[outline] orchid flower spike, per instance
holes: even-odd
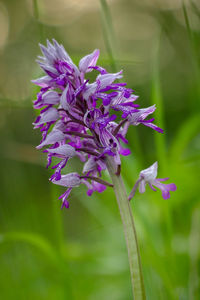
[[[88,189],[87,193],[89,196],[96,191],[101,193],[105,190],[107,186],[112,187],[111,183],[105,181],[101,178],[103,173],[107,168],[106,161],[110,157],[113,161],[118,176],[121,168],[121,155],[130,155],[131,151],[122,144],[128,145],[126,134],[130,126],[137,126],[142,124],[160,133],[164,131],[153,123],[154,119],[149,117],[156,109],[155,105],[147,108],[140,108],[135,102],[139,97],[134,94],[133,90],[126,87],[126,83],[116,81],[122,78],[122,71],[115,73],[108,73],[107,70],[97,65],[98,58],[100,53],[98,49],[95,50],[81,59],[78,66],[75,65],[63,46],[54,39],[52,43],[47,40],[47,46],[40,45],[43,56],[39,56],[37,61],[39,65],[45,73],[43,77],[33,80],[33,83],[37,85],[41,88],[33,105],[35,109],[39,109],[39,115],[33,124],[35,129],[40,129],[43,138],[37,148],[38,149],[44,148],[43,152],[47,153],[47,167],[51,166],[53,160],[56,159],[56,164],[52,166],[54,173],[50,178],[51,182],[66,187],[66,192],[59,198],[62,199],[62,207],[69,208],[69,203],[67,199],[72,189],[83,183]],[[156,178],[157,172],[157,166],[156,164],[140,173],[140,178],[136,185],[140,184],[140,192],[144,191],[147,182],[153,190],[153,185],[160,188],[165,199],[169,197],[169,190],[175,190],[175,185],[164,185]],[[65,174],[64,170],[68,162],[71,158],[78,159],[84,164],[81,174],[75,173]],[[99,73],[93,83],[84,77],[89,72],[95,71]]]
[[[157,191],[156,190],[154,187],[154,186],[160,189],[161,190],[163,199],[167,199],[170,198],[170,191],[175,191],[177,188],[175,184],[174,183],[166,184],[160,183],[163,181],[165,181],[169,179],[170,178],[156,178],[157,176],[158,163],[156,162],[148,168],[144,170],[141,171],[139,175],[139,178],[133,188],[128,198],[130,200],[133,198],[138,187],[139,185],[139,191],[140,193],[144,193],[145,192],[146,184],[148,184],[153,191]]]

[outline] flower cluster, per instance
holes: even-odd
[[[62,206],[69,207],[69,203],[67,199],[73,187],[77,187],[81,184],[85,184],[88,190],[87,194],[91,196],[94,191],[103,192],[107,186],[113,186],[101,178],[102,171],[106,169],[106,157],[111,156],[118,169],[119,173],[121,163],[120,159],[120,155],[130,155],[130,150],[122,146],[129,143],[125,136],[130,125],[136,126],[142,124],[160,132],[164,131],[153,123],[154,119],[148,119],[146,118],[156,110],[155,105],[145,108],[140,109],[138,104],[135,103],[138,97],[134,94],[132,90],[126,87],[126,83],[115,81],[122,78],[122,71],[115,73],[109,73],[103,68],[97,65],[97,61],[99,56],[99,49],[81,59],[78,68],[73,62],[62,45],[53,40],[53,44],[47,41],[47,47],[40,45],[43,56],[39,56],[37,62],[47,75],[32,81],[41,88],[34,103],[34,108],[40,110],[40,114],[36,119],[34,123],[34,128],[39,128],[42,133],[42,139],[40,143],[37,147],[39,149],[45,147],[44,152],[46,152],[48,161],[47,168],[51,165],[53,157],[56,157],[59,162],[51,168],[56,170],[50,179],[54,184],[61,185],[68,188],[60,198],[62,201]],[[84,163],[82,173],[61,174],[69,159],[77,156]],[[87,73],[93,71],[98,73],[95,81],[91,83],[85,77]],[[144,178],[140,182],[141,190],[144,190],[145,175],[143,176],[141,171],[141,178]],[[162,189],[157,180],[155,186]]]

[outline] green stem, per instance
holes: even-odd
[[[103,35],[105,44],[108,54],[110,62],[111,67],[113,72],[117,72],[117,66],[115,58],[116,42],[113,26],[112,21],[110,10],[106,0],[100,0],[101,6],[101,13],[102,21]]]
[[[120,212],[124,230],[127,247],[131,276],[132,285],[134,300],[144,300],[146,299],[143,279],[141,263],[136,233],[131,207],[128,199],[123,181],[120,175],[116,175],[116,167],[113,158],[108,158],[106,163],[111,178],[113,183],[114,189],[118,204]]]
[[[156,39],[154,45],[152,59],[152,83],[151,100],[152,104],[156,104],[157,110],[156,108],[155,117],[159,126],[160,127],[165,130],[164,117],[163,99],[161,87],[160,76],[160,70],[159,66],[160,58],[160,46],[161,42],[162,33],[162,31]],[[166,147],[165,134],[155,134],[155,139],[157,155],[159,162],[160,168],[161,166],[162,171],[165,171],[167,166],[166,155]]]
[[[39,32],[40,36],[40,42],[43,43],[44,41],[44,27],[42,23],[40,21],[40,16],[38,4],[38,0],[33,0],[33,8],[34,16],[35,18],[38,23]]]

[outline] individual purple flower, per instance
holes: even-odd
[[[73,157],[77,154],[75,150],[71,145],[67,144],[62,144],[57,147],[54,146],[47,149],[42,152],[48,152],[47,159],[47,168],[51,165],[52,161],[52,157],[62,158],[60,159],[62,160],[51,168],[54,169],[55,169],[55,173],[50,177],[55,179],[58,180],[61,178],[61,172],[62,170],[66,165],[69,159]]]
[[[91,158],[90,156],[84,165],[83,168],[83,172],[84,174],[98,176],[98,174],[101,178],[101,174],[102,170],[106,170],[106,165],[104,161],[102,159],[91,156]]]
[[[77,187],[81,184],[81,180],[79,174],[74,172],[75,173],[69,173],[65,175],[62,175],[58,181],[55,177],[49,179],[55,184],[60,185],[68,188],[65,193],[64,193],[58,198],[61,199],[62,199],[62,208],[64,207],[69,208],[69,203],[67,200],[73,187]]]
[[[146,184],[148,184],[152,190],[156,191],[155,187],[159,188],[161,190],[163,199],[167,199],[170,198],[170,191],[175,191],[177,188],[175,184],[173,183],[167,184],[163,184],[162,181],[165,181],[169,179],[170,178],[156,178],[157,176],[158,163],[156,162],[148,168],[140,172],[139,178],[133,188],[129,196],[129,200],[130,200],[134,197],[136,190],[138,187],[139,185],[139,191],[140,193],[144,193],[145,192]]]
[[[63,202],[62,207],[69,207],[68,198],[73,187],[83,184],[88,188],[87,193],[90,197],[94,191],[103,192],[107,186],[113,185],[102,179],[102,174],[107,168],[106,162],[109,157],[113,159],[113,163],[116,167],[116,174],[119,175],[121,167],[121,155],[125,156],[130,154],[130,149],[124,148],[123,144],[128,144],[126,134],[130,126],[136,126],[142,124],[159,132],[164,132],[152,122],[155,120],[146,118],[156,110],[155,105],[147,108],[140,108],[135,102],[139,97],[135,95],[133,90],[126,87],[126,83],[117,81],[122,78],[122,71],[115,73],[111,73],[97,64],[99,53],[98,48],[81,59],[78,68],[74,63],[62,45],[53,39],[53,43],[47,42],[47,47],[40,45],[43,56],[39,56],[37,62],[44,71],[46,75],[32,81],[41,88],[41,89],[33,103],[35,109],[39,109],[40,113],[37,117],[34,123],[34,128],[39,128],[42,134],[42,139],[40,143],[37,147],[39,149],[43,148],[43,152],[47,153],[47,168],[51,165],[53,160],[56,158],[56,162],[52,167],[54,173],[49,180],[55,184],[63,186],[67,189],[60,198]],[[83,169],[81,174],[75,173],[63,174],[68,160],[74,157],[78,159],[84,164]],[[84,77],[89,72],[94,70],[100,73],[93,82]],[[152,183],[161,189],[165,198],[169,196],[158,179]],[[147,181],[140,179],[141,190]],[[174,188],[171,185],[167,189]]]
[[[106,189],[105,185],[112,186],[112,184],[110,184],[100,179],[90,176],[87,177],[91,179],[91,183],[90,183],[84,178],[87,178],[86,176],[82,175],[81,177],[78,173],[74,172],[75,173],[70,173],[63,175],[58,179],[54,177],[51,177],[50,180],[55,184],[63,186],[68,188],[65,193],[64,193],[58,198],[62,200],[63,204],[62,205],[62,209],[64,206],[69,209],[69,203],[67,199],[72,189],[72,188],[80,186],[82,184],[86,185],[88,189],[88,196],[91,196],[94,191],[102,192]]]
[[[122,91],[120,91],[114,95],[110,97],[109,98],[110,94],[107,98],[104,98],[103,103],[105,107],[105,110],[108,111],[111,109],[118,111],[123,111],[122,118],[128,117],[127,116],[134,112],[138,112],[138,109],[135,109],[140,105],[132,103],[139,97],[133,94],[128,94],[127,96],[127,92],[126,89],[122,89]]]
[[[155,119],[154,118],[147,120],[145,119],[147,118],[149,114],[151,114],[155,111],[156,107],[155,105],[154,105],[147,108],[141,109],[136,110],[138,111],[132,112],[130,113],[127,118],[128,120],[127,124],[136,126],[140,124],[142,124],[155,130],[161,133],[163,133],[163,130],[152,123]]]

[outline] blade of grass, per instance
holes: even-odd
[[[191,38],[192,44],[193,42],[193,35],[190,25],[189,19],[186,8],[184,1],[182,1],[182,5],[184,17],[188,33],[190,40]]]
[[[196,93],[195,97],[192,97],[192,101],[193,100],[190,106],[191,110],[192,113],[194,108],[195,110],[197,101],[196,94],[199,100],[200,98],[200,87],[199,83],[200,73],[200,64],[199,47],[197,47],[197,45],[195,37],[191,28],[188,14],[184,1],[184,0],[182,2],[182,5],[183,13],[184,17],[186,26],[190,42],[191,49],[192,53],[191,57],[194,71],[195,85]],[[200,42],[198,41],[197,41],[198,43]]]
[[[23,242],[35,247],[44,254],[45,254],[45,257],[50,260],[53,264],[57,264],[58,258],[58,256],[55,250],[47,240],[41,236],[37,234],[29,232],[25,232],[11,231],[13,232],[8,232],[1,234],[0,235],[0,243],[11,242]]]
[[[38,22],[38,26],[40,35],[40,41],[42,44],[45,40],[44,35],[45,37],[44,30],[44,26],[40,21],[40,17],[38,4],[38,0],[33,0],[33,8],[34,16],[37,22]]]
[[[164,129],[164,117],[163,104],[163,100],[160,83],[159,64],[159,52],[161,35],[161,33],[154,44],[155,46],[153,51],[152,70],[152,84],[151,99],[151,103],[156,105],[157,108],[155,114],[157,125]],[[155,136],[155,142],[156,146],[157,158],[158,158],[160,167],[162,171],[166,169],[166,148],[165,133],[163,134],[156,133],[154,136]]]
[[[190,3],[191,1],[191,7],[194,13],[200,18],[200,10],[194,1],[191,0]]]
[[[100,0],[101,8],[101,15],[102,21],[103,35],[105,44],[108,54],[112,71],[115,72],[117,72],[117,66],[115,58],[116,41],[114,32],[113,27],[111,15],[108,4],[107,4],[106,0]]]
[[[196,114],[185,121],[179,129],[175,137],[174,136],[174,141],[172,145],[171,144],[170,156],[173,161],[175,161],[175,162],[180,160],[183,153],[186,148],[191,140],[199,133],[200,121],[200,114]]]

